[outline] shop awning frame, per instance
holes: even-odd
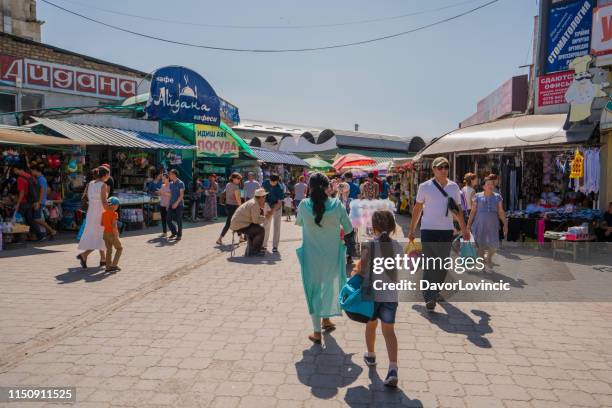
[[[574,126],[565,130],[567,114],[554,114],[552,115],[528,115],[504,119],[487,123],[461,128],[444,135],[428,145],[414,157],[415,161],[424,157],[467,152],[485,152],[489,150],[502,148],[510,151],[538,147],[543,148],[549,146],[583,143],[590,139],[595,128],[594,124]]]
[[[251,146],[252,151],[258,160],[266,163],[277,164],[283,164],[288,165],[299,166],[309,168],[309,164],[292,153],[280,151],[261,148]]]
[[[111,146],[128,148],[151,149],[195,150],[196,146],[187,144],[168,136],[139,131],[112,128],[80,124],[70,122],[62,120],[35,117],[36,123],[30,126],[36,129],[40,125],[71,140],[73,144],[88,145]]]
[[[73,146],[79,144],[69,139],[53,136],[41,135],[28,131],[15,130],[4,128],[0,128],[0,144],[15,145],[37,146],[41,145],[50,146],[55,146],[59,145],[66,146]]]

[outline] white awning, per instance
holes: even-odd
[[[574,126],[568,130],[564,130],[567,114],[555,114],[553,115],[529,115],[505,119],[455,130],[439,138],[422,150],[414,159],[417,160],[424,156],[430,156],[447,154],[455,152],[482,151],[487,151],[491,149],[513,149],[576,143],[584,142],[590,138],[594,129],[594,125],[586,125]]]

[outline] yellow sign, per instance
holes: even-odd
[[[197,153],[199,157],[235,158],[239,157],[239,147],[233,137],[224,130],[218,127],[209,125],[196,124],[195,126]]]
[[[570,178],[577,179],[583,177],[584,169],[584,159],[582,155],[579,150],[576,150],[574,158],[571,163],[571,169]]]

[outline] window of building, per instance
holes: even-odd
[[[16,101],[16,95],[14,94],[0,93],[0,111],[1,113],[8,112],[13,112],[15,111]]]
[[[39,110],[43,108],[44,99],[44,95],[40,94],[23,94],[21,102],[22,106],[21,110]]]

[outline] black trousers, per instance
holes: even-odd
[[[37,239],[42,239],[43,235],[40,229],[40,226],[35,222],[34,217],[34,209],[32,204],[26,203],[21,203],[18,208],[20,213],[23,217],[26,222],[26,224],[30,227],[30,231],[36,235]]]
[[[221,233],[221,237],[225,236],[230,227],[231,220],[234,214],[238,207],[237,205],[227,204],[226,203],[225,208],[227,216],[226,222],[223,228]]]
[[[261,225],[252,223],[249,226],[238,230],[236,232],[244,234],[247,238],[250,244],[250,249],[248,254],[247,252],[247,256],[255,255],[261,251],[263,246],[263,242],[265,235],[265,229]]]
[[[166,207],[160,206],[160,215],[161,220],[160,220],[163,232],[163,233],[167,233],[168,226],[168,222],[167,218],[168,214],[168,208]]]
[[[424,268],[423,279],[433,283],[441,283],[446,280],[447,270],[443,267],[445,260],[450,254],[453,234],[453,230],[421,230],[421,240],[423,252],[426,262],[429,258],[433,258],[428,261],[430,268]],[[439,295],[439,290],[428,289],[423,291],[423,295],[425,302],[432,300],[437,300]],[[441,267],[438,259],[441,259]],[[436,262],[432,262],[434,258]]]
[[[167,220],[169,228],[172,234],[178,237],[182,237],[182,218],[183,214],[184,206],[181,205],[174,209],[170,206],[167,211]],[[176,228],[174,223],[174,222],[176,222]]]

